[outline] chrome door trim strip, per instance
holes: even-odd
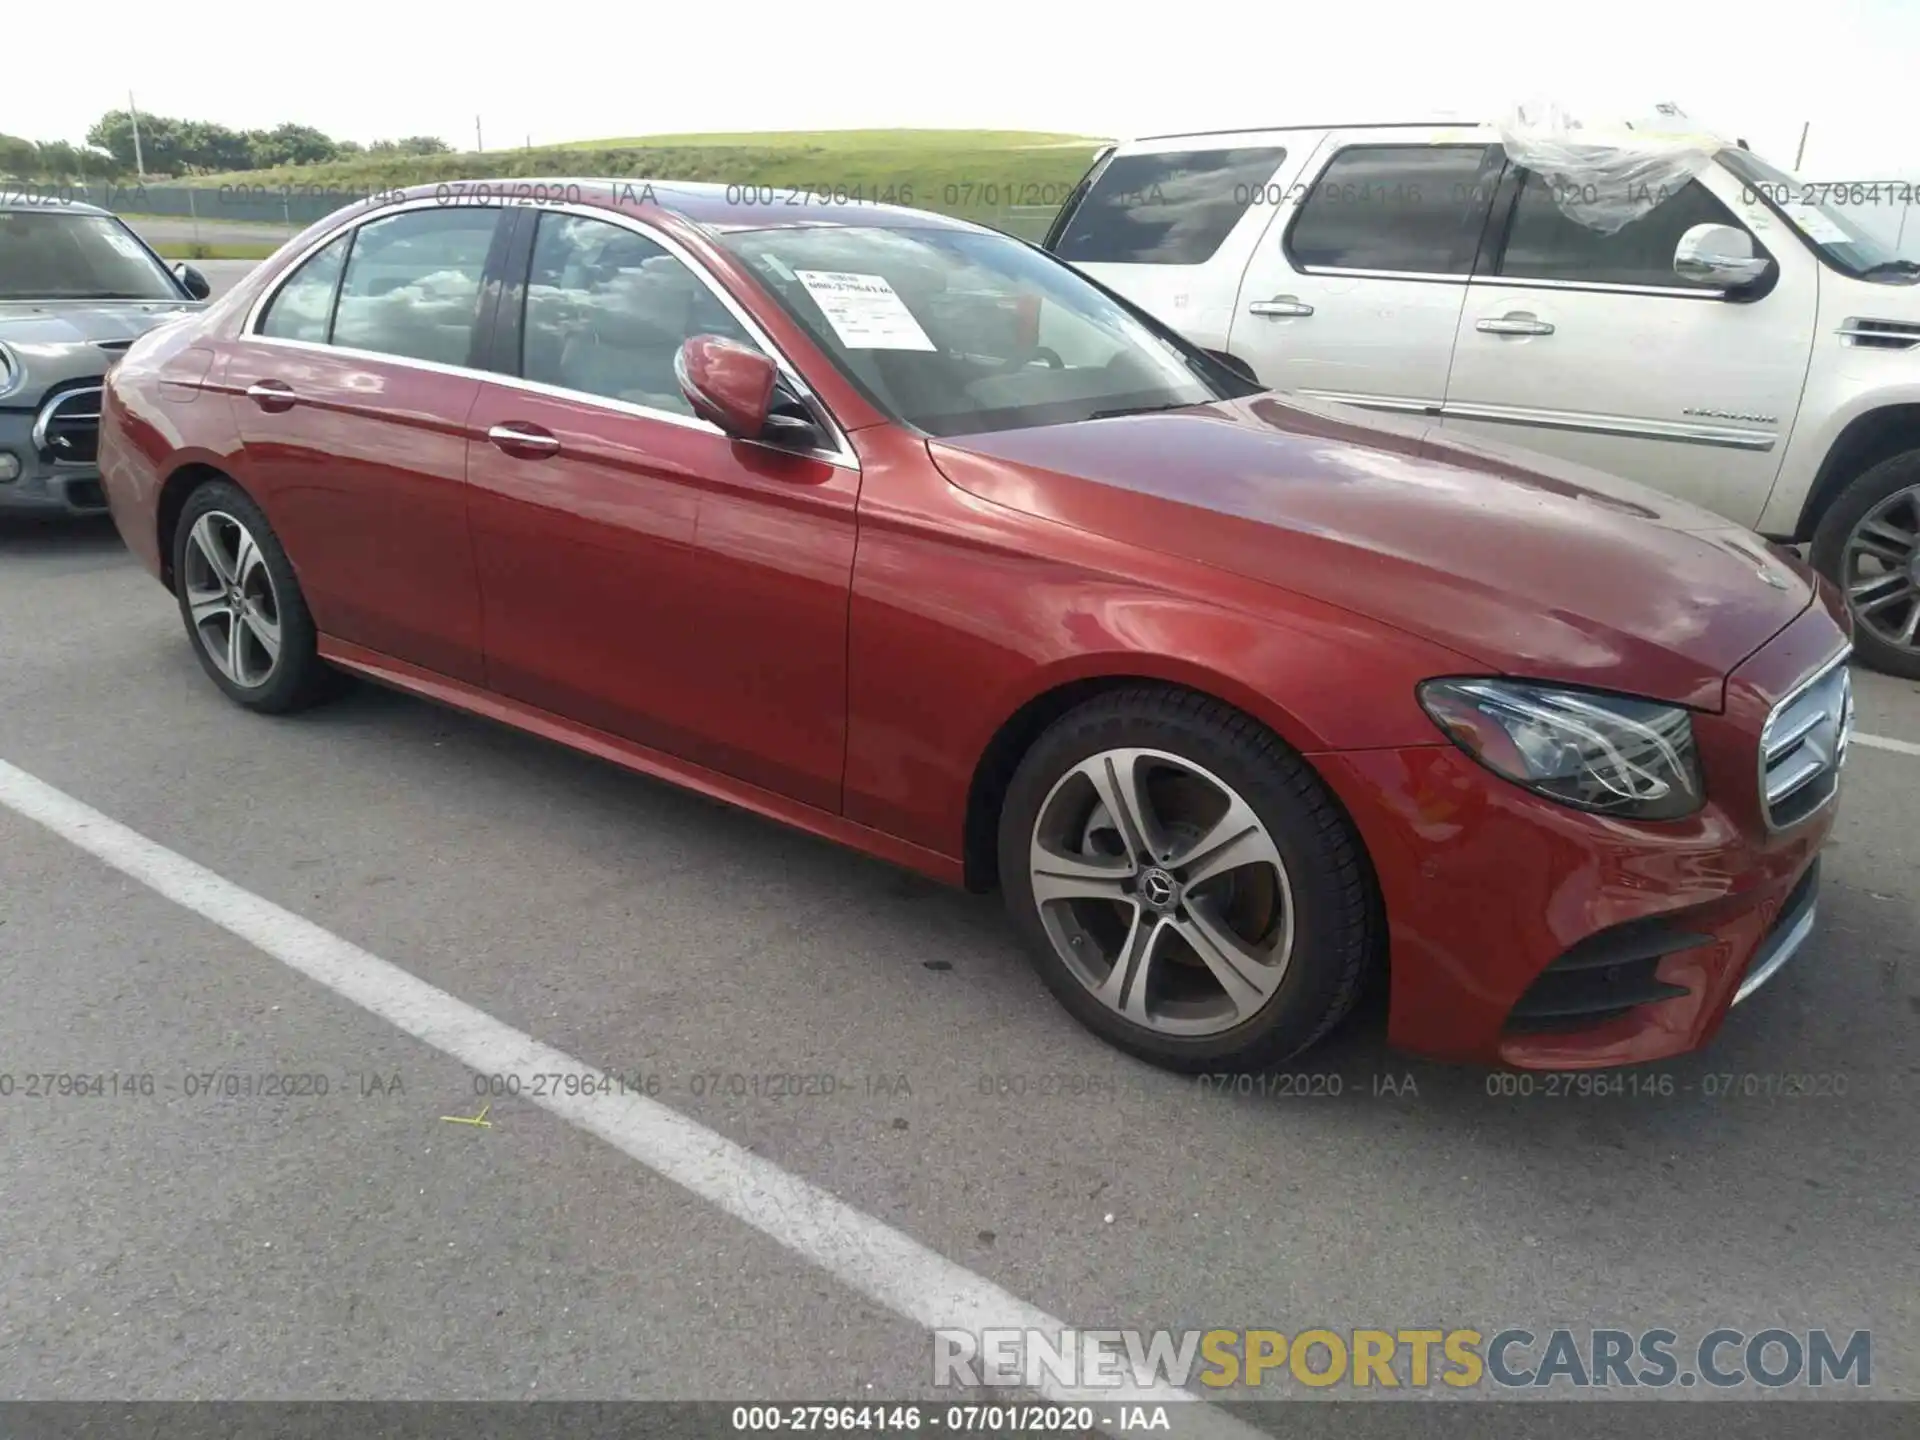
[[[1581,412],[1448,401],[1439,409],[1443,418],[1471,420],[1738,449],[1761,452],[1772,450],[1779,440],[1777,434],[1750,429]]]
[[[1404,413],[1440,414],[1442,407],[1441,402],[1409,397],[1313,389],[1301,389],[1292,393],[1313,398],[1365,408]]]

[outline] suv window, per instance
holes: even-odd
[[[1069,219],[1053,253],[1069,262],[1192,265],[1207,262],[1252,203],[1268,201],[1268,184],[1287,154],[1282,147],[1262,147],[1118,155],[1107,163]]]
[[[1605,235],[1567,216],[1556,202],[1552,181],[1528,172],[1519,192],[1496,274],[1514,277],[1602,283],[1716,289],[1710,282],[1686,280],[1673,270],[1675,248],[1687,228],[1705,223],[1739,226],[1733,214],[1698,181],[1691,180],[1620,230]]]
[[[693,414],[679,387],[673,362],[682,343],[693,335],[710,334],[760,348],[700,277],[656,242],[625,227],[591,218],[544,212],[539,218],[524,311],[521,373],[528,380],[680,414]]]
[[[1320,267],[1452,275],[1470,273],[1494,178],[1485,146],[1364,146],[1345,147],[1333,157],[1306,195],[1285,239],[1287,254],[1296,267]]]
[[[499,210],[440,207],[395,215],[367,223],[354,232],[330,338],[337,345],[456,366],[467,366],[475,328],[480,285]]]
[[[337,286],[351,236],[344,233],[303,262],[277,291],[259,325],[258,333],[266,336],[319,343],[327,342]]]

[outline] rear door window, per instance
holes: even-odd
[[[1211,258],[1250,206],[1265,200],[1271,180],[1287,154],[1281,147],[1245,147],[1228,149],[1155,152],[1116,156],[1104,167],[1066,223],[1053,252],[1068,262],[1198,266]]]
[[[362,225],[356,232],[340,290],[331,339],[335,345],[454,366],[467,366],[476,325],[482,277],[500,210],[449,206],[405,212]]]
[[[340,236],[304,261],[278,289],[259,325],[259,335],[322,344],[328,340],[336,291],[351,235]]]
[[[1359,145],[1339,150],[1307,192],[1285,238],[1288,257],[1298,269],[1334,269],[1465,276],[1470,273],[1498,171],[1487,146]]]

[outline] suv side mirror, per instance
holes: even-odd
[[[1772,273],[1775,263],[1771,258],[1755,255],[1751,236],[1744,230],[1734,226],[1707,223],[1690,227],[1677,243],[1673,264],[1674,272],[1684,279],[1716,285],[1731,292],[1749,289],[1766,280]]]
[[[205,276],[194,267],[183,262],[175,265],[174,272],[193,300],[204,300],[211,294],[211,286]]]

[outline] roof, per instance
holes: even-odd
[[[642,215],[650,208],[668,211],[712,234],[768,229],[822,226],[865,226],[978,230],[986,227],[912,207],[879,203],[865,198],[855,186],[832,194],[800,187],[604,176],[600,177],[518,177],[461,181],[411,187],[395,198],[440,198],[456,204],[463,195],[478,203],[535,204],[569,201]]]
[[[83,202],[63,199],[54,194],[32,195],[0,189],[0,213],[34,213],[106,215],[112,213],[101,207]]]
[[[1307,131],[1384,129],[1443,126],[1453,127],[1464,126],[1478,127],[1489,123],[1482,117],[1452,112],[1438,112],[1431,115],[1390,121],[1296,123],[1280,125],[1251,125],[1202,131],[1174,132],[1139,136],[1122,144],[1173,139],[1202,139],[1216,136]]]

